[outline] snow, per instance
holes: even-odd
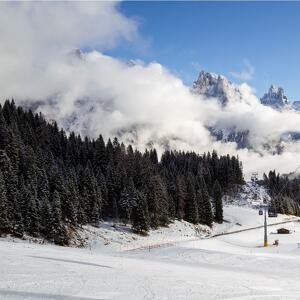
[[[0,241],[0,299],[65,299],[69,300],[90,299],[300,299],[299,275],[300,259],[300,250],[297,244],[300,239],[300,223],[287,223],[286,227],[295,231],[290,235],[270,234],[280,225],[269,228],[269,238],[271,243],[275,238],[280,240],[279,247],[261,248],[263,233],[261,229],[213,238],[181,242],[173,246],[147,250],[121,251],[115,251],[109,247],[110,251],[103,251],[97,247],[89,249],[66,248],[50,245],[45,245],[22,243],[14,243],[10,241]],[[260,219],[256,213],[252,224],[251,208],[236,207],[238,214],[234,217],[239,221],[246,220],[248,225],[258,224]],[[228,207],[227,212],[233,212],[233,207]]]
[[[194,225],[188,222],[176,220],[167,227],[163,227],[156,230],[151,230],[147,236],[137,235],[131,231],[130,226],[126,226],[110,222],[105,222],[101,223],[99,228],[89,226],[85,226],[83,230],[80,233],[81,239],[85,239],[86,241],[87,248],[100,249],[103,251],[109,251],[113,250],[120,251],[127,251],[142,248],[153,248],[159,246],[170,246],[180,242],[198,239],[211,235],[211,230],[208,226],[200,225]]]
[[[39,244],[10,239],[0,239],[0,299],[10,300],[29,299],[91,300],[96,299],[214,299],[300,299],[300,249],[297,244],[300,240],[300,225],[299,221],[268,227],[268,237],[270,245],[275,240],[279,239],[279,246],[261,247],[263,242],[263,228],[226,235],[213,237],[210,236],[223,231],[228,232],[263,225],[263,217],[258,215],[258,210],[252,207],[251,196],[255,190],[259,191],[258,201],[264,200],[264,191],[250,184],[245,190],[241,191],[239,199],[224,207],[225,224],[214,226],[211,233],[205,226],[196,227],[186,222],[176,221],[167,228],[151,231],[147,237],[138,236],[132,233],[127,226],[105,222],[99,228],[85,227],[80,234],[82,238],[86,238],[87,248],[70,248]],[[269,223],[298,219],[291,216],[279,215],[277,218],[268,218]],[[276,229],[281,227],[288,228],[293,233],[285,235],[276,235]],[[150,245],[165,245],[162,247],[147,247]],[[248,198],[242,195],[248,194]]]
[[[264,221],[264,215],[259,216],[258,210],[250,207],[242,207],[234,205],[228,205],[224,207],[224,216],[225,222],[222,224],[214,224],[213,229],[213,234],[216,234],[246,229],[254,227],[262,226]],[[270,224],[279,223],[298,219],[297,217],[286,215],[279,214],[276,218],[267,216],[267,223]]]
[[[267,191],[264,186],[258,185],[257,183],[253,182],[247,182],[246,184],[242,186],[240,191],[231,198],[230,197],[226,200],[227,202],[235,205],[242,206],[257,207],[270,202],[270,197]]]

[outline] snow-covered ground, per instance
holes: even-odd
[[[175,222],[172,226],[150,234],[149,240],[138,239],[129,247],[142,245],[142,243],[166,242],[180,238],[179,242],[165,247],[150,249],[138,249],[130,251],[121,251],[111,242],[105,246],[95,240],[89,248],[81,249],[7,241],[0,240],[0,299],[64,299],[69,300],[90,299],[300,299],[300,250],[297,244],[300,240],[300,226],[298,222],[269,227],[269,241],[279,239],[279,247],[262,248],[263,229],[259,229],[230,235],[195,240],[194,230],[190,224]],[[225,209],[225,218],[233,221],[231,231],[239,222],[244,228],[263,224],[263,218],[258,215],[258,211],[248,207],[228,206]],[[283,226],[294,231],[289,235],[272,234],[276,228]],[[117,229],[110,239],[121,242]],[[186,227],[186,238],[192,241],[183,241],[185,235],[177,236]],[[129,231],[123,240],[131,237]],[[281,216],[273,221],[288,218]],[[112,226],[102,230],[111,231]]]
[[[89,226],[85,226],[79,233],[80,239],[85,241],[84,243],[87,248],[104,252],[118,251],[126,251],[145,248],[167,247],[187,241],[197,240],[200,238],[207,238],[213,235],[222,233],[235,231],[263,225],[263,216],[258,216],[258,210],[254,209],[249,206],[237,206],[232,204],[224,206],[224,212],[225,220],[223,224],[214,224],[212,229],[206,226],[200,225],[194,225],[184,221],[175,221],[167,227],[160,228],[156,230],[151,230],[148,236],[142,236],[135,234],[131,231],[130,226],[126,226],[109,222],[104,222],[97,228]],[[277,218],[268,218],[268,224],[277,223],[297,219],[293,216],[281,215],[279,214]]]
[[[224,217],[225,221],[221,224],[214,224],[212,234],[217,234],[226,232],[230,232],[255,227],[263,225],[264,216],[262,215],[259,216],[259,209],[254,209],[248,206],[225,205],[224,210]],[[278,214],[278,217],[267,217],[267,223],[270,224],[278,223],[298,219],[298,218],[294,216]]]
[[[142,248],[146,248],[160,246],[169,246],[177,243],[206,237],[211,235],[211,230],[208,226],[196,225],[183,221],[178,221],[176,220],[167,227],[163,227],[156,230],[151,230],[147,236],[143,236],[133,233],[130,226],[125,226],[121,224],[117,224],[110,222],[105,222],[101,223],[99,228],[89,226],[85,226],[79,233],[80,239],[85,241],[86,247],[92,249],[97,249],[103,251],[111,251],[112,249],[118,251],[127,251]]]
[[[103,251],[114,249],[120,251],[159,246],[170,246],[185,241],[208,237],[212,235],[230,231],[234,231],[248,228],[263,225],[263,216],[258,217],[258,210],[252,208],[257,208],[264,204],[264,202],[269,202],[270,198],[265,188],[249,181],[247,184],[243,186],[238,194],[231,198],[225,199],[224,211],[225,221],[223,224],[214,224],[212,229],[206,226],[200,225],[193,225],[184,221],[175,221],[167,227],[155,230],[151,230],[148,236],[141,236],[134,234],[131,230],[129,225],[118,224],[111,222],[104,222],[100,224],[99,228],[95,228],[90,226],[85,226],[79,233],[80,240],[83,241],[87,248],[97,249]],[[268,223],[276,223],[294,219],[293,216],[278,215],[278,218],[268,218]]]
[[[167,228],[151,231],[148,237],[142,237],[135,235],[125,226],[104,223],[97,229],[88,226],[80,234],[82,239],[86,238],[87,248],[67,248],[50,245],[44,245],[9,239],[0,239],[0,299],[56,299],[65,300],[118,299],[278,299],[300,299],[300,249],[297,245],[300,241],[300,223],[296,221],[282,225],[275,225],[268,228],[268,236],[270,244],[279,239],[279,246],[261,247],[263,242],[263,228],[211,238],[213,234],[255,227],[263,224],[263,217],[258,215],[258,210],[252,208],[252,196],[247,200],[232,204],[227,204],[224,208],[225,224],[214,226],[211,233],[204,225],[196,227],[186,222],[176,221]],[[268,218],[268,224],[289,220],[295,217],[280,215],[276,218]],[[275,230],[281,227],[291,229],[292,233],[288,235],[278,235]],[[164,247],[149,247],[156,245],[161,245]]]

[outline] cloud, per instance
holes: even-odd
[[[245,69],[240,72],[232,72],[234,71],[229,72],[230,75],[235,78],[242,81],[247,81],[252,80],[255,72],[255,68],[254,67],[248,60],[244,60],[243,65],[244,63]]]
[[[142,150],[147,146],[155,146],[160,151],[166,148],[181,150],[193,150],[200,153],[215,149],[221,154],[238,154],[243,163],[246,174],[256,171],[262,172],[275,168],[283,172],[289,172],[300,159],[300,143],[287,140],[282,142],[282,135],[300,127],[300,117],[298,113],[285,111],[279,112],[260,104],[250,87],[245,84],[239,86],[242,96],[241,100],[232,95],[232,99],[226,107],[221,107],[216,99],[205,99],[190,92],[190,88],[184,85],[180,79],[157,62],[146,64],[138,60],[125,63],[117,59],[103,54],[103,50],[125,41],[135,41],[139,39],[138,24],[133,20],[121,14],[117,3],[107,2],[79,3],[75,2],[43,3],[0,3],[0,91],[2,100],[14,97],[16,102],[26,106],[37,105],[37,111],[41,111],[49,119],[54,119],[68,131],[73,131],[96,138],[101,132],[105,138],[117,136],[124,142],[130,142],[135,146]],[[236,143],[224,143],[214,140],[207,128],[211,126],[224,129],[249,130],[249,139],[252,149],[238,150]],[[276,145],[281,142],[286,150],[280,155],[272,155],[271,151],[265,149],[264,144]],[[73,50],[77,48],[88,49],[82,52]]]

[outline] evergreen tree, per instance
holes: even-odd
[[[187,215],[187,220],[192,223],[196,224],[200,221],[199,220],[198,204],[197,201],[195,187],[195,181],[193,176],[190,172],[187,179],[187,185],[188,199],[186,217]]]
[[[108,164],[107,169],[107,171],[106,184],[108,192],[108,203],[106,207],[106,211],[109,216],[115,219],[117,219],[119,214],[118,211],[117,201],[118,197],[118,191],[119,189],[117,181],[117,176],[113,162],[112,161]]]
[[[0,149],[5,150],[8,144],[9,140],[9,133],[6,121],[3,115],[2,108],[0,105]]]
[[[66,245],[68,244],[68,240],[66,230],[62,222],[62,215],[61,202],[59,193],[55,190],[53,194],[52,205],[52,220],[50,224],[50,236],[55,243],[61,245]]]
[[[43,203],[41,204],[40,219],[41,220],[40,223],[41,228],[40,229],[41,233],[47,238],[51,237],[51,231],[50,233],[51,226],[49,227],[51,224],[52,220],[52,214],[51,207],[50,203],[48,199],[45,199]]]
[[[0,237],[3,233],[7,233],[10,231],[11,227],[11,226],[9,223],[8,215],[7,210],[7,206],[6,189],[5,184],[2,173],[0,171]]]
[[[99,135],[99,136],[95,143],[95,147],[94,162],[96,169],[97,169],[102,172],[105,172],[106,170],[107,162],[107,158],[105,144],[102,135]]]
[[[120,211],[120,215],[123,220],[125,223],[131,219],[131,214],[133,209],[137,204],[137,192],[134,186],[134,184],[132,178],[129,178],[127,185],[126,185],[121,194],[120,201],[119,200]]]
[[[67,197],[67,207],[68,205],[67,213],[68,211],[67,217],[68,219],[72,224],[76,226],[79,221],[79,216],[78,209],[79,211],[79,194],[74,181],[73,178],[69,178],[68,182]],[[80,219],[81,222],[83,220],[81,219]]]
[[[183,176],[177,176],[176,185],[176,215],[179,220],[183,219],[185,216],[185,210],[186,210],[185,206],[187,202],[188,197],[186,184],[185,180]]]
[[[39,236],[40,231],[39,212],[37,208],[35,196],[34,192],[29,188],[25,186],[25,192],[24,197],[25,203],[24,201],[25,209],[25,216],[24,223],[26,232],[33,236]]]
[[[141,234],[145,234],[149,229],[150,227],[150,221],[147,203],[145,195],[141,192],[137,192],[137,202],[135,206],[133,207],[132,218],[132,229]]]
[[[152,228],[156,228],[159,226],[163,226],[167,225],[169,221],[168,210],[168,196],[166,187],[160,175],[155,176],[151,177],[149,185],[148,194],[148,201],[151,224]]]
[[[202,202],[203,218],[202,220],[203,224],[210,226],[212,226],[213,220],[213,214],[210,199],[210,197],[207,190],[205,188],[202,192]]]
[[[7,213],[14,232],[18,234],[22,235],[23,231],[23,223],[19,205],[18,200],[18,179],[14,169],[13,168],[10,160],[5,151],[0,150],[0,168],[2,171],[5,183],[6,190],[7,206]]]
[[[222,190],[218,180],[216,180],[213,187],[214,209],[215,207],[215,218],[216,222],[221,223],[223,222],[223,213],[222,194]]]

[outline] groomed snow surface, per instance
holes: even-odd
[[[0,299],[64,299],[68,300],[89,299],[248,299],[300,299],[300,249],[297,244],[300,240],[300,223],[296,221],[280,225],[275,225],[268,228],[268,237],[271,244],[274,240],[279,239],[279,246],[261,247],[263,242],[263,229],[259,229],[215,237],[207,237],[216,233],[232,231],[263,225],[263,217],[258,215],[258,210],[246,206],[228,205],[224,209],[226,224],[214,226],[212,233],[205,227],[201,227],[196,230],[191,224],[177,221],[168,228],[164,228],[150,233],[150,237],[140,237],[133,234],[125,227],[113,227],[108,223],[103,224],[100,229],[87,228],[81,235],[89,239],[86,242],[87,248],[68,248],[51,245],[43,245],[5,239],[0,240]],[[291,217],[281,215],[277,218],[268,218],[269,223],[291,220]],[[276,228],[290,228],[293,233],[286,235],[276,235]]]

